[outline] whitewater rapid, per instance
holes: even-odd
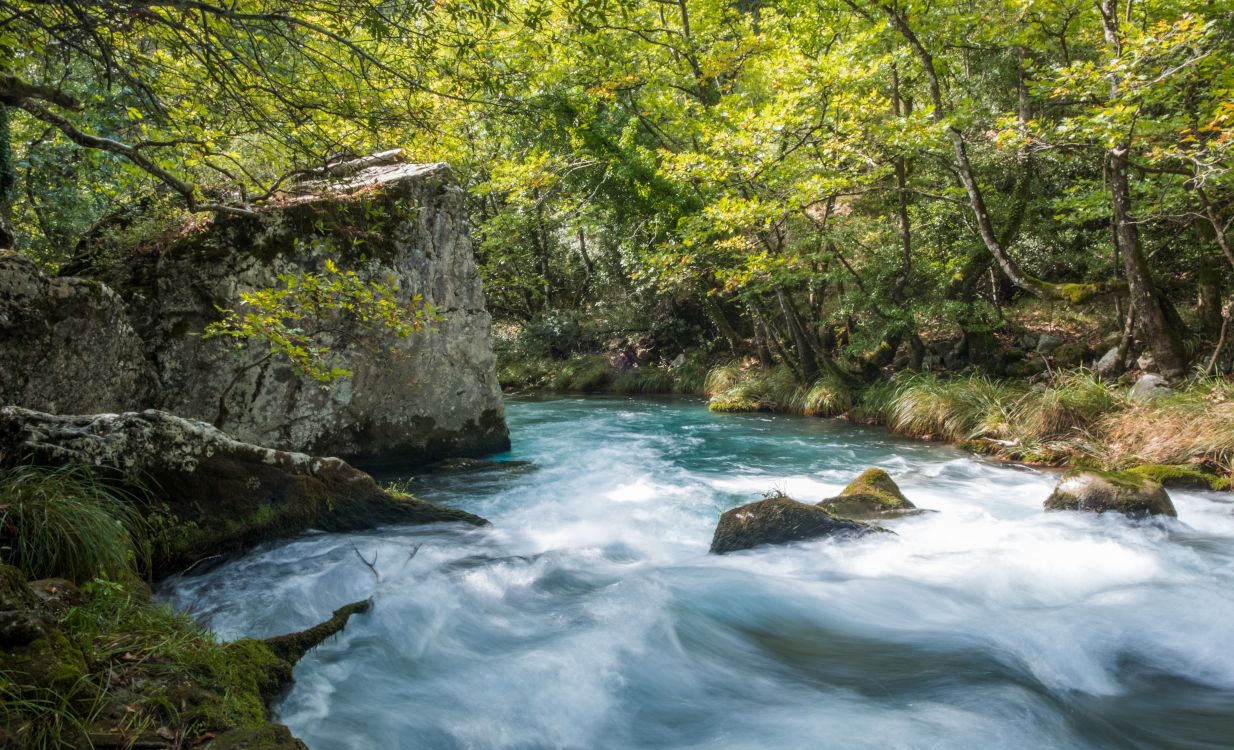
[[[165,582],[158,591],[227,638],[272,636],[312,626],[344,604],[372,597],[374,608],[299,663],[292,690],[277,704],[277,717],[313,748],[533,749],[734,748],[1234,748],[1234,519],[1231,493],[1170,491],[1180,517],[1134,522],[1121,517],[1041,510],[1058,474],[980,460],[949,447],[897,438],[880,429],[796,416],[711,414],[700,399],[681,397],[523,397],[506,401],[514,451],[498,458],[531,461],[534,469],[415,477],[410,487],[417,496],[485,516],[494,526],[391,527],[347,535],[311,533],[264,545],[205,574]],[[839,541],[823,540],[717,556],[706,554],[720,512],[776,488],[811,504],[834,494],[870,465],[885,468],[917,506],[938,511],[885,523],[896,533]],[[378,569],[380,580],[357,556],[353,543]]]

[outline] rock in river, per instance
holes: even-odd
[[[1047,510],[1076,510],[1100,513],[1107,512],[1118,512],[1133,518],[1141,518],[1151,515],[1177,516],[1176,510],[1162,485],[1142,475],[1128,472],[1105,472],[1090,470],[1071,469],[1065,473],[1044,505]]]
[[[920,513],[925,511],[919,509],[905,497],[885,470],[870,467],[849,485],[839,496],[824,500],[817,505],[835,517],[854,520],[873,520]]]
[[[369,475],[336,458],[324,458],[266,448],[233,440],[206,423],[183,419],[155,410],[117,414],[57,416],[14,407],[0,407],[0,453],[12,460],[31,460],[40,465],[82,464],[105,467],[120,474],[125,481],[142,483],[180,525],[173,544],[157,551],[156,572],[167,572],[262,539],[296,533],[311,528],[332,531],[358,530],[384,524],[407,524],[454,521],[484,526],[486,520],[463,511],[434,505],[381,487]]]
[[[862,535],[879,529],[863,523],[834,517],[823,508],[802,503],[782,495],[778,495],[727,511],[721,517],[714,534],[710,552],[718,554],[751,548],[764,544],[779,544],[833,535]]]

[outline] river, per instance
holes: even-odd
[[[422,499],[466,509],[492,520],[490,529],[448,525],[386,528],[348,535],[312,533],[264,545],[205,574],[165,583],[159,591],[227,638],[274,636],[322,622],[338,606],[371,597],[375,607],[299,663],[294,688],[276,704],[277,716],[314,750],[358,749],[907,748],[1234,748],[1234,517],[1229,493],[1170,491],[1180,518],[1134,522],[1117,516],[1042,511],[1057,473],[981,460],[947,446],[904,439],[842,421],[773,415],[717,415],[691,397],[515,396],[506,401],[514,452],[497,458],[534,462],[525,470],[417,476],[410,489]],[[831,497],[870,465],[885,468],[915,505],[937,511],[885,523],[894,533],[843,540],[823,540],[715,556],[707,552],[719,513],[776,488],[805,503]],[[356,550],[375,563],[380,579],[359,559]]]

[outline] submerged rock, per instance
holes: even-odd
[[[781,495],[729,510],[722,515],[714,534],[710,552],[718,554],[752,548],[765,544],[779,544],[834,535],[859,536],[879,529],[863,523],[834,517],[823,508],[805,504]]]
[[[1162,485],[1143,475],[1129,472],[1106,472],[1091,470],[1071,469],[1065,473],[1044,505],[1047,510],[1075,510],[1100,513],[1107,512],[1118,512],[1133,518],[1141,518],[1151,515],[1177,516],[1176,510]]]
[[[924,513],[905,497],[886,471],[878,468],[869,468],[848,485],[839,496],[821,501],[818,505],[834,517],[863,521]]]
[[[508,472],[525,470],[533,466],[532,462],[511,460],[507,461],[502,461],[468,458],[452,458],[425,466],[420,471],[427,473],[464,473],[498,471],[504,471]]]
[[[13,407],[0,407],[0,454],[45,465],[82,464],[112,468],[126,483],[143,485],[176,521],[174,541],[156,551],[156,571],[164,573],[253,542],[314,528],[329,531],[358,530],[386,524],[407,524],[452,521],[484,526],[488,521],[463,511],[438,506],[380,487],[369,475],[336,458],[323,458],[270,449],[233,440],[212,426],[156,411],[84,416],[56,416]]]

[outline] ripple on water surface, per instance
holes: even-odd
[[[1041,511],[1056,474],[977,460],[948,447],[906,440],[840,421],[764,415],[714,415],[692,398],[514,397],[506,402],[515,451],[504,457],[535,462],[533,471],[416,476],[412,486],[417,496],[484,515],[494,526],[395,527],[347,536],[313,533],[265,546],[205,574],[165,584],[162,593],[196,612],[225,638],[273,636],[317,623],[343,604],[372,596],[375,608],[299,663],[295,686],[278,707],[279,717],[313,748],[1234,748],[1234,519],[1226,494],[1172,491],[1179,520],[1132,522],[1120,517]],[[706,554],[719,512],[777,487],[806,503],[832,496],[871,464],[887,468],[915,504],[938,511],[887,523],[897,534],[837,542],[824,540],[718,556]],[[381,581],[357,558],[352,543],[376,562]]]

